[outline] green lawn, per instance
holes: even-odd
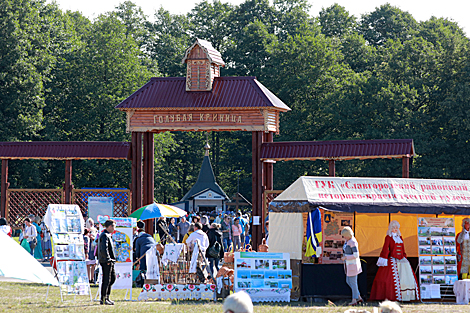
[[[192,312],[222,312],[222,303],[185,301],[184,302],[156,301],[141,302],[137,301],[124,301],[125,290],[113,290],[111,298],[116,302],[116,306],[102,306],[96,301],[90,302],[89,296],[77,296],[74,300],[74,296],[65,296],[65,302],[61,302],[60,295],[57,287],[50,287],[47,301],[45,300],[48,287],[42,285],[25,283],[0,282],[0,312],[14,311],[19,312],[76,312],[81,309],[96,312],[173,312],[177,313]],[[344,312],[347,308],[344,301],[338,301],[334,305],[312,304],[301,302],[293,302],[289,304],[255,304],[255,312],[314,312],[329,313]],[[428,304],[409,304],[403,306],[403,312],[427,313],[436,312],[441,313],[456,312],[470,312],[470,306]],[[133,292],[133,298],[137,299],[141,289],[135,288]],[[378,303],[372,303],[363,308],[372,312],[372,306]],[[92,287],[92,294],[96,295],[97,287]]]

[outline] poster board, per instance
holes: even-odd
[[[242,290],[246,291],[250,296],[253,302],[272,301],[277,301],[290,302],[290,295],[292,287],[292,271],[290,268],[290,253],[249,252],[235,252],[234,257],[234,292]]]
[[[332,264],[336,263],[340,264],[344,263],[341,259],[343,252],[344,239],[342,238],[341,233],[344,227],[348,226],[353,228],[354,222],[354,213],[340,213],[328,211],[323,211],[322,218],[322,225],[323,239],[321,244],[323,253],[319,259],[319,263],[328,264]]]
[[[98,221],[98,216],[113,216],[114,202],[114,198],[112,197],[88,197],[88,216],[94,220],[94,221]]]
[[[133,228],[137,226],[137,219],[133,218],[119,218],[112,218],[116,223],[115,231],[112,235],[113,243],[116,259],[115,269],[116,275],[116,280],[111,289],[126,289],[130,291],[130,299],[132,299],[132,282],[133,248]],[[100,235],[104,228],[104,224],[109,217],[99,216],[98,220],[100,227]],[[101,278],[100,283],[101,285]]]
[[[83,234],[84,228],[84,221],[80,209],[77,205],[61,204],[49,204],[44,219],[45,224],[49,227],[53,245],[54,256],[57,262],[57,271],[61,294],[65,294],[86,295],[91,295],[85,259]]]
[[[453,218],[444,218],[422,217],[418,217],[418,242],[419,264],[419,273],[422,299],[431,299],[440,298],[440,285],[452,285],[458,280],[457,265],[455,235],[455,224]]]

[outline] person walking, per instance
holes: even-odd
[[[112,239],[112,234],[114,233],[116,224],[114,220],[107,220],[104,224],[105,230],[101,233],[99,237],[98,248],[98,259],[100,264],[102,268],[103,275],[102,279],[101,292],[101,299],[100,304],[109,305],[114,305],[114,302],[109,299],[112,286],[116,279],[116,275],[114,267],[116,260]]]
[[[36,227],[32,224],[31,220],[29,217],[25,219],[25,226],[24,237],[23,237],[28,243],[30,247],[30,253],[34,258],[34,252],[35,248],[37,245],[37,231]]]
[[[233,243],[234,249],[239,250],[242,248],[241,241],[242,228],[240,224],[240,220],[237,216],[237,218],[235,218],[234,223],[232,226],[232,233]]]
[[[145,223],[142,221],[138,221],[137,224],[138,231],[138,235],[135,241],[135,245],[136,257],[138,259],[142,257],[139,264],[139,268],[142,272],[147,270],[145,253],[151,248],[156,245],[155,241],[152,237],[152,236],[146,233],[145,232]]]
[[[178,242],[182,242],[184,237],[187,233],[189,229],[190,225],[190,223],[185,219],[187,218],[183,216],[182,218],[181,216],[181,220],[177,225],[179,235],[178,238]]]
[[[207,235],[202,229],[202,225],[200,222],[196,222],[194,226],[195,230],[188,238],[186,242],[191,251],[193,250],[197,240],[198,242],[199,240],[200,252],[205,253],[209,245],[209,240]]]
[[[34,255],[35,259],[39,260],[43,260],[44,258],[42,251],[42,243],[41,245],[42,236],[43,236],[41,227],[39,226],[41,222],[41,218],[38,216],[36,216],[32,222],[33,226],[36,228],[37,234],[36,239],[37,237],[37,245],[35,249]]]
[[[206,257],[208,258],[210,267],[210,272],[212,273],[212,277],[215,277],[215,274],[213,270],[215,264],[216,272],[219,270],[219,260],[224,257],[223,245],[222,238],[222,233],[219,229],[220,225],[216,223],[212,223],[207,233],[209,241],[209,246],[206,252]]]
[[[236,215],[239,220],[239,223],[241,227],[241,231],[240,236],[241,247],[244,248],[245,236],[246,235],[245,230],[245,226],[247,222],[246,221],[243,217],[240,211],[238,211]]]
[[[93,219],[89,217],[86,223],[86,230],[88,230],[87,237],[88,235],[89,241],[89,246],[87,258],[86,263],[89,280],[90,283],[95,283],[95,274],[96,260],[95,253],[97,242],[97,238],[98,230],[95,228]]]
[[[347,225],[341,232],[342,237],[345,239],[345,243],[343,247],[343,255],[341,259],[345,262],[346,281],[352,291],[352,302],[348,305],[356,305],[359,303],[364,302],[360,295],[357,282],[357,277],[362,271],[359,255],[358,243],[355,237],[352,229]]]
[[[224,251],[227,252],[229,251],[231,244],[232,233],[231,226],[231,221],[230,216],[226,215],[221,225],[221,231],[223,235],[223,243]]]

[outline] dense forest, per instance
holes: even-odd
[[[238,6],[218,1],[201,1],[186,15],[174,15],[162,8],[152,16],[145,16],[140,8],[130,1],[124,2],[112,11],[91,20],[77,12],[63,11],[54,4],[46,4],[44,0],[3,0],[0,8],[0,141],[130,141],[130,134],[125,133],[125,115],[114,107],[154,76],[185,76],[185,65],[181,63],[185,50],[198,38],[209,40],[221,53],[227,65],[222,71],[221,76],[254,76],[293,110],[281,115],[281,130],[274,140],[281,141],[413,138],[417,154],[411,165],[411,178],[470,179],[469,145],[470,133],[470,52],[469,39],[458,25],[450,19],[434,18],[419,23],[408,13],[387,4],[356,18],[340,5],[325,8],[315,16],[309,15],[309,6],[306,0],[247,0]],[[155,198],[162,202],[178,201],[196,180],[203,157],[203,147],[207,137],[211,146],[211,160],[219,183],[230,196],[237,188],[237,170],[240,170],[240,192],[251,199],[251,132],[175,133],[155,134]],[[74,161],[73,184],[77,187],[129,187],[131,165],[124,161]],[[10,188],[61,188],[64,178],[64,161],[10,161]],[[337,176],[362,176],[401,177],[401,160],[337,161]],[[305,162],[277,162],[274,167],[275,189],[283,189],[301,175],[328,175],[327,161]]]

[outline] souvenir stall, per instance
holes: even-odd
[[[130,301],[132,298],[132,264],[133,256],[133,230],[136,226],[137,222],[136,218],[121,218],[116,217],[112,218],[116,223],[115,231],[112,235],[113,244],[116,255],[116,262],[114,267],[116,274],[116,280],[111,289],[126,289],[126,297],[128,293]],[[99,232],[101,233],[104,229],[104,223],[110,218],[107,216],[98,215],[97,217],[100,227]],[[102,288],[98,288],[96,297],[97,299]],[[101,287],[101,278],[102,274],[100,268],[100,277],[99,282]]]
[[[198,243],[196,244],[193,251],[189,251],[185,244],[177,243],[165,244],[163,255],[160,255],[155,247],[147,251],[146,255],[147,269],[147,278],[140,294],[137,300],[215,300],[216,286],[213,279],[211,279],[202,265],[208,265],[204,255],[200,252]]]
[[[320,208],[321,214],[321,225],[323,238],[320,243],[321,251],[317,257],[308,259],[302,256],[302,279],[302,296],[307,297],[340,296],[350,296],[350,290],[344,281],[344,272],[341,259],[343,243],[339,232],[348,225],[353,229],[359,245],[360,257],[368,263],[362,262],[363,272],[358,277],[359,289],[362,295],[368,295],[377,272],[376,262],[381,255],[390,221],[398,221],[407,257],[413,269],[419,274],[429,275],[417,282],[426,288],[421,291],[424,297],[435,299],[437,289],[441,290],[441,299],[445,296],[442,291],[452,289],[452,284],[456,279],[452,262],[455,256],[452,235],[465,217],[470,214],[470,182],[454,180],[437,180],[390,178],[301,177],[270,203],[269,209],[270,231],[269,240],[270,252],[278,252],[305,251],[305,226],[308,213]],[[429,223],[453,223],[452,227],[433,226],[445,229],[425,237],[418,234],[419,221],[423,222],[423,218],[430,218]],[[424,272],[418,272],[417,267],[421,265],[429,266],[429,264],[421,264],[420,256],[425,256],[422,262],[429,262],[427,256],[419,254],[429,247],[430,253],[434,251],[437,263],[443,257],[443,273],[440,263],[436,264],[436,273],[433,267],[424,267]],[[302,235],[295,234],[291,227],[302,228]],[[327,284],[318,284],[318,281],[331,281]],[[433,273],[427,274],[430,269]]]
[[[83,235],[84,227],[84,221],[80,209],[77,205],[49,204],[43,221],[50,230],[53,245],[55,270],[56,270],[59,283],[61,298],[63,302],[63,296],[68,294],[79,295],[89,295],[92,301],[85,259]]]

